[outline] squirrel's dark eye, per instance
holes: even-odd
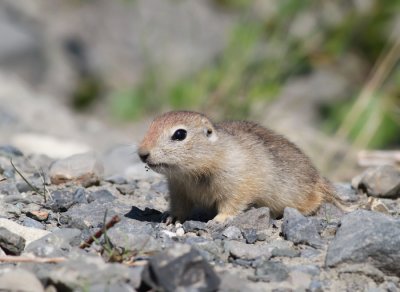
[[[187,135],[187,131],[183,129],[179,129],[175,131],[171,138],[173,140],[177,141],[181,141],[185,139]]]

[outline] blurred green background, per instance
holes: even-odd
[[[59,99],[81,114],[95,116],[112,123],[141,123],[164,111],[175,109],[187,109],[205,112],[216,120],[229,119],[251,119],[282,132],[301,146],[327,174],[342,161],[354,158],[355,152],[364,149],[398,149],[400,144],[400,1],[386,0],[332,0],[328,1],[308,0],[253,0],[77,0],[73,1],[39,0],[28,5],[23,1],[5,0],[0,6],[0,21],[6,24],[0,34],[9,33],[11,42],[3,42],[0,46],[0,69],[16,72],[35,88]]]
[[[319,128],[329,134],[335,133],[343,127],[349,141],[357,142],[359,147],[372,148],[386,148],[398,146],[400,142],[400,108],[399,31],[399,23],[400,1],[319,1],[315,0],[301,1],[290,0],[276,1],[274,10],[264,17],[255,15],[253,1],[239,0],[215,0],[218,8],[233,11],[239,14],[226,47],[211,63],[187,76],[169,83],[165,75],[169,73],[163,68],[149,66],[137,85],[113,92],[112,107],[113,113],[116,117],[126,119],[138,119],[147,114],[169,109],[194,109],[204,111],[210,110],[215,115],[241,119],[252,118],[260,114],[253,106],[267,105],[277,99],[285,86],[294,78],[309,75],[321,68],[332,67],[345,75],[348,64],[343,59],[360,63],[357,75],[346,74],[345,78],[350,78],[349,85],[341,96],[334,96],[327,102],[318,108],[321,121]],[[365,103],[357,104],[357,100],[361,98],[363,90],[367,96]],[[352,117],[351,122],[345,117],[353,110],[359,111]],[[372,119],[374,124],[373,129],[367,128]],[[376,78],[380,79],[377,84],[369,84]],[[361,138],[365,131],[370,131],[367,137]],[[395,50],[394,56],[388,56],[391,50]],[[393,32],[397,24],[397,35]],[[391,58],[382,64],[384,58]]]

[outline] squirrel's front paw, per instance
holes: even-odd
[[[233,218],[234,216],[232,215],[221,213],[219,214],[211,220],[218,223],[223,223]]]
[[[172,215],[169,211],[167,211],[163,213],[161,217],[161,222],[165,223],[167,225],[175,224],[176,223],[180,223],[180,222],[177,217]]]

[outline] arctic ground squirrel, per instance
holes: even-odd
[[[320,175],[308,157],[293,143],[271,130],[252,122],[244,121],[228,121],[214,124],[207,116],[200,113],[188,111],[171,111],[156,117],[151,124],[138,149],[139,158],[156,172],[166,176],[168,183],[170,199],[168,222],[177,220],[181,222],[187,220],[195,209],[215,210],[215,221],[222,222],[253,206],[258,207],[265,206],[269,208],[272,217],[281,217],[285,207],[297,208],[304,215],[311,215],[325,202],[332,203],[342,209],[347,209],[341,199],[337,196],[331,183]]]

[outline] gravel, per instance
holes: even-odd
[[[282,219],[271,220],[268,208],[253,208],[222,224],[211,221],[206,222],[193,220],[170,226],[161,221],[168,206],[168,193],[166,181],[158,176],[143,174],[141,179],[132,179],[122,174],[104,179],[98,176],[95,184],[89,168],[87,174],[80,172],[77,177],[92,177],[84,183],[78,178],[55,184],[47,180],[44,188],[43,181],[23,156],[14,156],[13,161],[40,190],[46,189],[46,197],[33,190],[19,177],[8,178],[0,183],[0,247],[8,254],[40,258],[62,258],[60,262],[50,264],[36,263],[9,263],[0,267],[0,289],[3,279],[15,279],[15,272],[20,273],[20,283],[32,283],[36,291],[65,289],[71,291],[82,289],[83,282],[88,291],[146,291],[150,289],[168,291],[240,291],[296,291],[355,290],[381,289],[375,291],[394,291],[400,289],[400,250],[400,205],[394,197],[379,198],[391,211],[387,214],[366,210],[358,210],[344,214],[328,204],[313,216],[304,216],[295,209],[286,208]],[[340,196],[347,201],[368,208],[368,197],[351,188],[348,182],[336,185]],[[81,249],[79,244],[90,239],[116,214],[120,220],[88,247]],[[5,161],[2,167],[7,168],[9,162]]]

